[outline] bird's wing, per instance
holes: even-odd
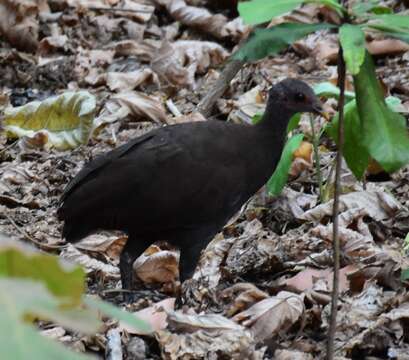
[[[96,175],[96,173],[100,171],[114,160],[119,158],[124,155],[135,147],[149,140],[155,135],[151,132],[129,142],[106,154],[100,155],[93,160],[86,164],[76,176],[69,182],[60,198],[60,204],[62,204],[67,198],[77,187],[86,182]]]
[[[132,226],[143,228],[192,226],[216,220],[220,221],[227,208],[236,208],[240,200],[242,172],[238,161],[223,161],[223,154],[209,159],[198,158],[192,146],[185,147],[173,133],[164,128],[137,139],[93,162],[78,174],[66,191],[59,215],[65,222],[76,221],[79,227],[81,222],[87,222],[90,226],[115,229],[128,228]],[[179,134],[181,138],[189,135],[193,138],[199,134],[190,132]],[[196,146],[201,146],[200,139],[196,143]]]

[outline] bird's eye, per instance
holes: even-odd
[[[299,102],[305,101],[305,95],[302,93],[296,93],[295,96],[295,100]]]

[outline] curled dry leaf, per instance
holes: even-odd
[[[208,68],[216,66],[222,63],[227,58],[228,53],[223,47],[216,43],[207,41],[182,40],[172,43],[164,41],[154,56],[151,65],[152,69],[157,73],[160,78],[172,85],[178,87],[182,86],[193,89],[196,87],[195,80],[196,73],[201,74],[205,73]]]
[[[93,258],[81,252],[72,245],[70,244],[64,249],[63,249],[60,255],[62,258],[77,264],[83,266],[87,274],[97,272],[101,272],[105,278],[118,279],[120,275],[118,267],[108,264]]]
[[[157,50],[157,48],[151,43],[132,40],[123,40],[118,42],[112,43],[108,48],[114,51],[116,56],[133,56],[137,57],[141,61],[147,62],[151,61],[153,57]]]
[[[250,29],[244,25],[241,18],[237,18],[229,22],[225,16],[221,14],[212,14],[206,9],[187,5],[184,0],[153,0],[158,5],[165,6],[167,10],[174,20],[178,21],[184,25],[192,27],[210,34],[218,38],[222,38],[229,37],[236,40],[239,40]]]
[[[151,306],[138,311],[133,314],[138,317],[136,318],[143,320],[148,323],[150,328],[154,331],[158,331],[164,329],[168,326],[167,319],[168,315],[166,314],[173,311],[175,306],[175,298],[167,298]],[[120,327],[128,332],[128,333],[138,335],[144,335],[151,334],[151,331],[145,332],[139,328],[134,328],[123,322],[121,322]]]
[[[4,127],[10,137],[21,137],[26,136],[32,138],[41,133],[41,143],[59,149],[66,149],[73,148],[81,144],[87,143],[91,133],[96,103],[94,96],[84,90],[77,92],[67,92],[57,96],[49,98],[43,101],[37,101],[31,102],[23,106],[14,108],[8,108],[5,110]]]
[[[102,253],[103,254],[114,260],[119,261],[119,257],[122,250],[127,240],[127,236],[115,236],[103,234],[92,234],[83,239],[75,244],[76,249],[85,250]]]
[[[257,303],[248,309],[234,316],[234,320],[249,328],[257,341],[268,339],[276,335],[281,331],[285,331],[298,321],[304,312],[304,306],[303,297],[290,292],[282,291],[275,296],[263,300]]]
[[[392,55],[402,53],[409,51],[409,45],[402,41],[395,39],[384,39],[380,40],[374,40],[367,43],[367,48],[369,52],[373,55]]]
[[[36,18],[39,12],[39,6],[37,1],[33,0],[5,0],[0,3],[0,32],[9,42],[13,46],[20,50],[33,52],[37,49],[38,43],[38,34],[39,26]],[[40,3],[47,4],[43,1],[40,1]]]
[[[173,282],[178,278],[179,270],[179,252],[175,250],[163,250],[158,246],[154,244],[149,247],[141,256],[137,258],[133,264],[133,269],[136,275],[145,283],[162,283]]]
[[[222,300],[228,300],[230,303],[228,307],[227,314],[230,317],[239,312],[243,311],[251,306],[257,302],[262,300],[268,297],[267,293],[259,289],[254,285],[250,283],[238,283],[222,291],[221,296]]]
[[[132,116],[137,120],[149,120],[160,123],[166,123],[167,118],[164,107],[161,101],[154,97],[146,95],[140,92],[130,91],[119,93],[111,97],[105,104],[99,115],[94,122],[94,128],[96,129],[105,124],[114,122],[123,119],[128,116]]]

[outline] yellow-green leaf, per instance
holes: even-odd
[[[24,136],[33,137],[40,133],[44,136],[45,140],[47,146],[56,148],[62,150],[76,147],[81,144],[87,143],[91,133],[96,106],[96,102],[94,96],[84,90],[77,92],[69,92],[41,101],[35,101],[19,107],[13,108],[9,108],[5,110],[4,127],[10,137],[22,137]]]

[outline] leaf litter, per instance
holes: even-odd
[[[0,69],[1,109],[33,106],[32,101],[44,104],[67,94],[83,94],[95,98],[92,121],[76,142],[69,141],[70,151],[55,141],[52,124],[45,122],[34,125],[27,121],[20,123],[17,142],[0,133],[0,231],[49,247],[45,249],[84,266],[88,280],[88,291],[120,305],[118,256],[127,238],[123,234],[102,232],[89,237],[74,246],[63,244],[60,238],[61,224],[54,218],[58,199],[65,185],[88,160],[156,127],[187,121],[204,121],[195,107],[221,73],[223,64],[250,29],[220,4],[210,6],[207,1],[71,0],[42,2],[6,0],[2,6],[0,29]],[[153,336],[107,320],[105,330],[91,341],[56,325],[42,326],[42,333],[82,351],[103,354],[119,330],[123,358],[184,359],[317,359],[322,358],[328,322],[332,272],[331,243],[332,235],[332,168],[335,146],[329,141],[324,141],[320,148],[322,171],[328,196],[323,204],[319,202],[317,174],[313,165],[311,130],[308,119],[302,118],[297,132],[304,132],[304,140],[294,154],[287,185],[279,196],[271,198],[263,188],[205,249],[192,281],[188,282],[190,301],[181,310],[173,305],[180,286],[177,280],[179,253],[163,244],[152,245],[133,265],[139,280],[136,302],[126,307],[150,323],[155,332]],[[344,163],[340,221],[342,257],[340,309],[336,337],[339,356],[345,358],[368,358],[403,359],[407,356],[408,282],[400,274],[409,267],[403,240],[409,231],[409,186],[407,165],[383,182],[358,183]],[[331,35],[322,30],[308,36],[277,56],[245,66],[232,82],[224,97],[218,99],[215,117],[221,120],[250,123],[265,107],[264,91],[273,83],[287,77],[299,77],[311,83],[334,82],[335,64],[338,46]],[[372,34],[367,48],[377,56],[377,72],[387,92],[399,98],[404,108],[409,102],[409,56],[404,43]],[[309,23],[320,16],[336,19],[325,7],[310,4],[282,18]],[[80,123],[66,107],[71,122],[68,131],[78,131]],[[324,124],[316,120],[317,132]],[[326,106],[334,108],[334,103],[328,100]],[[11,126],[3,118],[2,127]],[[26,124],[31,129],[22,132]]]

